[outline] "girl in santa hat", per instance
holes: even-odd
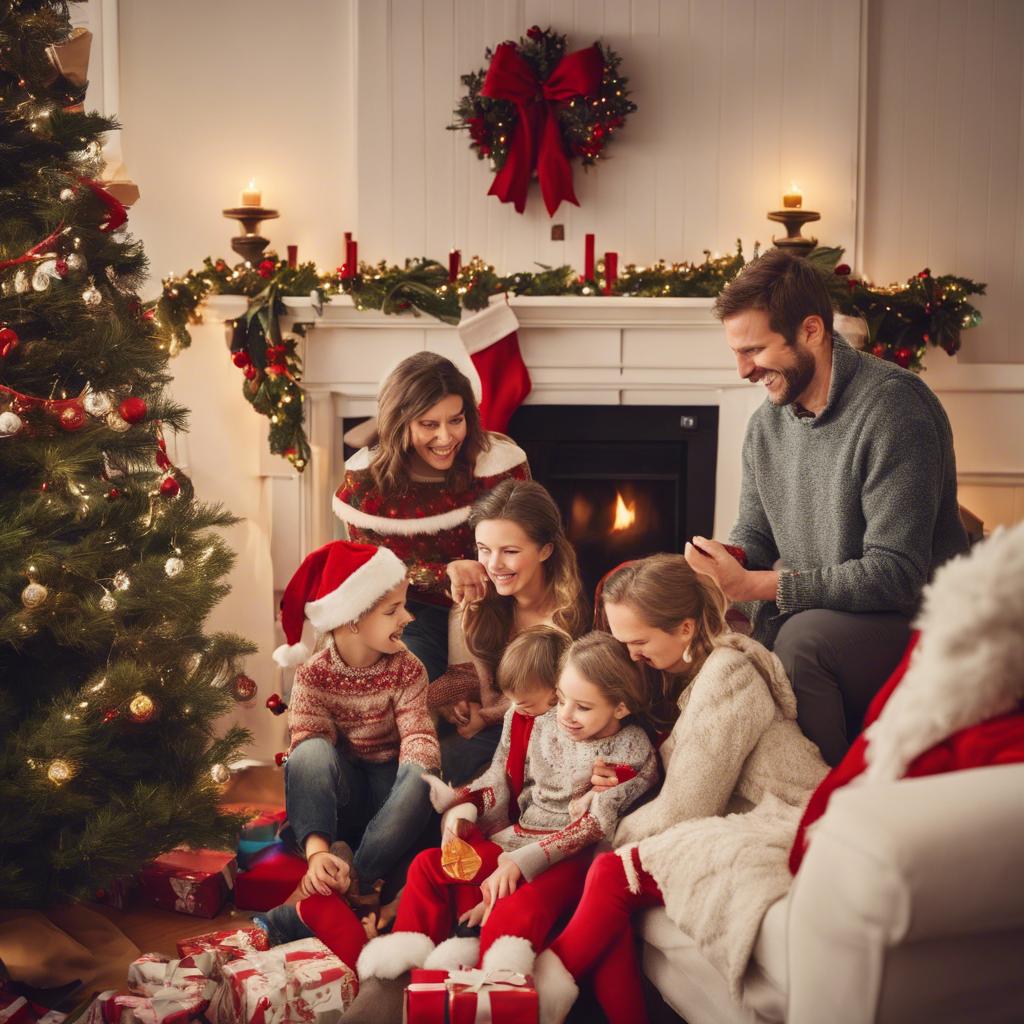
[[[443,776],[455,786],[468,781],[490,762],[501,736],[501,724],[509,705],[495,682],[496,668],[510,641],[524,630],[541,624],[557,627],[571,639],[580,636],[587,628],[588,610],[584,601],[575,552],[565,534],[559,508],[545,488],[537,482],[506,479],[475,501],[467,523],[474,533],[478,562],[486,571],[487,587],[482,599],[462,604],[451,632],[448,671],[431,685],[427,702],[457,727],[457,734],[441,740]]]
[[[288,642],[273,653],[281,666],[298,665],[289,706],[291,743],[285,770],[286,808],[290,831],[310,865],[298,891],[302,896],[344,894],[354,901],[380,891],[375,883],[393,869],[414,844],[433,813],[423,773],[436,771],[441,763],[438,742],[426,702],[427,678],[422,663],[405,648],[403,631],[413,619],[405,605],[409,586],[405,566],[390,549],[337,540],[308,555],[289,583],[282,599],[282,624]],[[302,926],[302,902],[296,912],[290,905],[275,909],[267,917],[271,938],[279,942],[312,934]],[[332,845],[339,836],[354,841],[362,830],[351,865]],[[307,621],[320,637],[322,645],[314,656],[302,636]]]
[[[467,522],[473,501],[504,479],[529,479],[526,454],[504,435],[484,431],[470,380],[449,360],[433,352],[419,352],[403,360],[386,378],[379,393],[376,445],[361,449],[347,461],[345,476],[334,498],[334,511],[346,525],[349,539],[389,548],[407,565],[410,582],[409,608],[416,618],[404,634],[407,646],[425,664],[430,680],[439,677],[448,666],[449,586],[456,602],[484,596],[486,574],[475,558],[473,539]]]
[[[596,995],[610,1024],[641,1024],[647,1017],[630,919],[635,910],[661,905],[719,970],[739,1001],[743,977],[764,912],[790,887],[787,851],[804,806],[827,770],[816,746],[799,731],[793,690],[777,657],[751,638],[726,631],[724,596],[712,578],[696,574],[681,554],[661,554],[619,567],[604,582],[600,598],[609,631],[642,667],[654,698],[654,715],[669,734],[658,749],[666,776],[659,795],[623,818],[615,835],[616,851],[598,855],[590,868],[580,905],[562,934],[537,960],[535,975],[542,1024],[562,1022],[577,997],[577,980],[591,973]],[[616,785],[615,774],[597,768],[593,780],[596,789]]]

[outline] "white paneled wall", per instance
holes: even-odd
[[[861,7],[856,0],[376,0],[355,0],[358,231],[361,257],[398,259],[423,253],[442,260],[450,247],[485,256],[504,271],[528,268],[535,262],[582,264],[583,234],[596,232],[598,251],[616,250],[624,261],[699,259],[703,250],[726,251],[741,237],[748,251],[756,239],[767,244],[775,227],[764,219],[792,180],[801,185],[811,207],[822,211],[819,238],[853,249],[857,190]],[[469,150],[465,133],[445,131],[461,91],[460,75],[484,65],[484,48],[521,35],[533,23],[568,33],[570,50],[600,40],[619,52],[638,108],[605,160],[588,174],[575,165],[575,186],[581,207],[564,204],[550,221],[535,185],[524,216],[487,194],[493,172]],[[565,242],[550,241],[552,223],[565,224]]]
[[[1024,340],[1019,327],[1024,320],[1024,4],[1019,0],[870,0],[863,271],[876,281],[901,280],[925,266],[987,282],[989,294],[979,302],[985,321],[966,337],[963,362],[1024,362]]]

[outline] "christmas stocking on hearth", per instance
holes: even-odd
[[[507,294],[492,296],[488,307],[462,320],[458,328],[460,336],[480,377],[481,385],[480,410],[483,428],[504,433],[511,417],[531,390],[531,380],[520,351],[517,333],[518,321],[508,302]]]

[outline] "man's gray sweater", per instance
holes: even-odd
[[[913,373],[852,348],[835,334],[831,382],[826,406],[817,416],[798,415],[795,403],[778,408],[766,400],[750,418],[743,446],[743,471],[739,515],[729,541],[746,549],[749,569],[770,569],[778,560],[783,564],[776,601],[752,604],[755,637],[770,647],[787,615],[814,608],[859,612],[893,611],[913,616],[923,587],[941,562],[967,549],[967,538],[959,516],[952,432],[944,410],[928,386]]]

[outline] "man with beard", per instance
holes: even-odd
[[[745,436],[739,516],[728,540],[744,549],[748,562],[745,568],[718,541],[695,536],[684,552],[693,569],[715,576],[729,600],[750,603],[754,637],[773,649],[784,665],[797,696],[799,725],[831,765],[837,764],[857,732],[869,702],[901,658],[923,586],[942,562],[968,547],[959,514],[951,427],[938,399],[915,374],[853,348],[833,332],[833,310],[821,273],[805,260],[774,249],[751,263],[718,297],[715,307],[742,378],[765,388],[767,400],[752,415]]]

